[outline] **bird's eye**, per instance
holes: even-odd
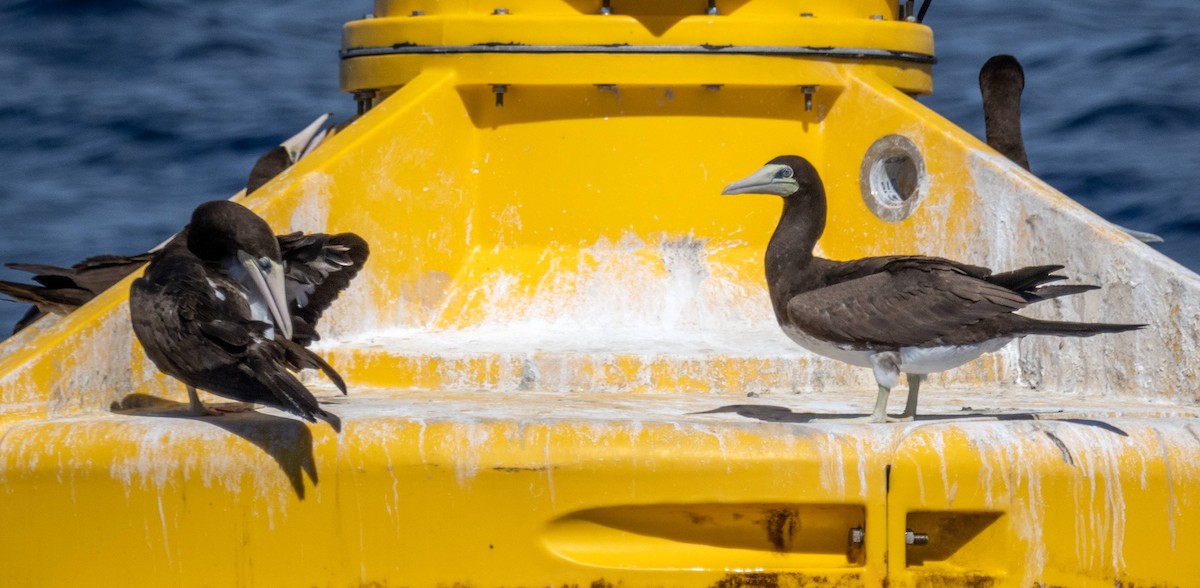
[[[775,176],[776,179],[788,179],[793,176],[793,172],[791,168],[785,167],[777,172]]]
[[[262,271],[266,272],[270,270],[272,264],[268,258],[260,258],[258,261],[258,265]]]

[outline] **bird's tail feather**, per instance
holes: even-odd
[[[1022,334],[1085,337],[1100,334],[1110,334],[1126,332],[1141,329],[1148,325],[1142,324],[1090,323],[1029,319],[1027,324],[1021,330]]]
[[[341,420],[337,415],[321,409],[315,413],[318,418],[327,422],[336,433],[341,433]]]
[[[273,369],[269,366],[261,372],[266,383],[272,393],[280,403],[280,407],[310,422],[316,422],[317,418],[328,423],[334,431],[340,433],[341,429],[341,421],[339,417],[320,408],[317,400],[298,379],[289,372],[276,364]]]
[[[1061,265],[1045,265],[1041,266],[1031,266],[1007,272],[999,273],[988,276],[985,280],[1017,292],[1022,292],[1050,282],[1066,279],[1066,276],[1054,275],[1052,273],[1065,268]]]
[[[1030,292],[1026,297],[1029,302],[1038,302],[1099,289],[1099,286],[1083,284],[1081,285],[1060,285],[1039,287]]]
[[[5,281],[0,281],[0,295],[8,296],[17,301],[24,303],[35,304],[43,299],[33,293],[33,289],[39,287],[36,286]]]
[[[320,356],[300,344],[278,335],[275,340],[282,345],[287,354],[288,361],[299,369],[312,368],[320,369],[335,385],[343,394],[347,394],[346,384],[338,372]]]

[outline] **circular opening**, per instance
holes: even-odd
[[[909,139],[899,135],[888,135],[877,140],[868,150],[863,161],[860,184],[864,199],[874,214],[883,220],[895,222],[904,219],[914,212],[927,191],[924,163],[919,150]]]
[[[887,205],[898,206],[916,195],[918,172],[915,162],[906,154],[900,154],[877,160],[871,165],[870,176],[871,189],[874,195]]]

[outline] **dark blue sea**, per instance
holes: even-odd
[[[95,253],[137,253],[156,245],[180,227],[198,202],[228,196],[240,189],[255,158],[325,111],[343,119],[353,113],[353,99],[337,90],[340,26],[373,8],[368,0],[264,2],[217,0],[0,0],[0,259],[68,265]],[[938,0],[925,19],[935,30],[939,63],[935,68],[935,95],[921,100],[970,132],[983,135],[977,80],[978,67],[992,54],[1011,53],[1025,65],[1024,130],[1033,172],[1114,223],[1161,234],[1167,242],[1155,247],[1193,269],[1200,268],[1200,38],[1200,3],[1184,0],[1132,3],[1107,0],[1084,2]],[[24,312],[21,305],[0,302],[0,334]],[[24,280],[24,275],[0,267],[0,279]]]

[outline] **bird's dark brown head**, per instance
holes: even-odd
[[[205,202],[194,210],[188,230],[188,248],[198,257],[206,261],[215,261],[233,258],[241,250],[256,259],[265,258],[277,262],[282,260],[277,240],[268,224],[244,206],[227,200]]]
[[[246,194],[252,193],[291,166],[294,162],[287,148],[283,146],[277,146],[262,155],[256,162],[252,168],[246,184]]]
[[[996,91],[1010,91],[1015,90],[1018,94],[1023,90],[1025,81],[1023,69],[1018,60],[1011,55],[1002,54],[991,57],[980,70],[979,79],[980,89],[985,93]]]
[[[822,183],[818,173],[812,164],[804,158],[796,155],[785,155],[776,157],[750,176],[726,186],[721,193],[726,195],[743,194],[770,194],[785,197],[790,197],[796,194],[808,194],[820,189],[823,194]]]

